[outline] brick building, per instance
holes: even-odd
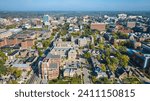
[[[128,28],[132,28],[136,26],[136,22],[127,22],[127,26]]]
[[[47,56],[43,61],[41,65],[41,76],[43,80],[50,80],[57,79],[59,75],[59,70],[61,59],[59,55],[55,55],[49,54]]]
[[[105,31],[106,29],[106,23],[92,23],[91,25],[91,29],[101,31]]]
[[[22,42],[22,39],[12,38],[5,38],[1,40],[0,41],[0,47],[7,46],[8,45],[9,46],[19,44]]]
[[[28,39],[21,42],[21,48],[23,49],[27,49],[32,47],[33,45],[34,47],[35,41],[34,40]]]

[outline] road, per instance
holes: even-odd
[[[33,73],[31,77],[27,83],[28,84],[40,84],[41,80],[35,73],[34,74]]]
[[[83,75],[84,83],[85,84],[92,84],[92,83],[89,77],[90,76],[89,71],[87,68],[83,68],[83,72],[84,76]]]
[[[142,82],[150,84],[150,79],[149,79],[141,72],[130,62],[128,63],[132,65],[128,67],[130,68],[130,69],[137,78],[138,79]]]

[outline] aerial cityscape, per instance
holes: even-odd
[[[90,4],[90,0],[87,0],[87,6],[84,7],[78,6],[82,9],[77,9],[73,7],[72,9],[68,10],[73,3],[66,3],[71,5],[64,8],[64,4],[56,9],[56,3],[52,0],[54,5],[52,11],[48,10],[52,8],[46,8],[45,12],[44,9],[38,10],[43,7],[33,6],[33,9],[31,9],[32,2],[28,7],[28,9],[24,9],[27,7],[21,3],[23,7],[19,11],[17,7],[8,7],[4,8],[5,1],[0,1],[1,2],[0,6],[0,84],[150,84],[150,11],[150,6],[146,5],[145,4],[145,8],[135,9],[138,7],[144,7],[139,4],[143,2],[137,2],[135,8],[129,7],[125,9],[121,7],[111,9],[116,5],[112,4],[113,5],[106,9],[102,5],[101,8],[97,8],[100,3],[96,0],[90,5],[92,5],[98,2],[94,8],[87,8]],[[5,0],[11,2],[13,2],[9,0]],[[107,0],[111,2],[113,0]],[[148,2],[147,0],[142,1]],[[101,9],[104,11],[99,11]],[[112,11],[109,11],[110,8]],[[27,0],[28,2],[31,0]],[[83,2],[84,0],[80,0]],[[62,0],[67,1],[69,0]]]

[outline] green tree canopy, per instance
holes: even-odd
[[[127,55],[122,55],[120,58],[120,65],[123,67],[127,67],[128,66],[129,58]]]

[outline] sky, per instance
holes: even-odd
[[[7,11],[150,11],[150,0],[0,0],[0,10]]]

